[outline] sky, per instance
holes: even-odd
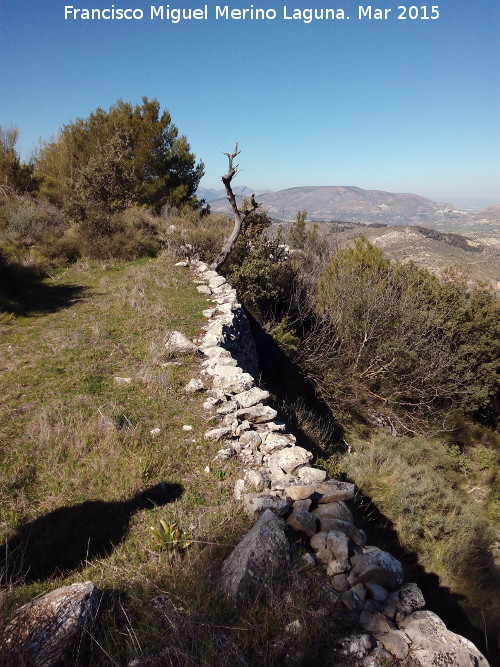
[[[339,0],[325,1],[227,0],[229,11],[256,8],[275,11],[276,19],[216,19],[217,2],[208,0],[206,20],[150,20],[150,6],[191,9],[206,7],[204,2],[185,0],[162,5],[153,0],[0,0],[0,125],[15,125],[20,132],[18,150],[25,160],[40,141],[49,141],[63,124],[87,115],[97,107],[108,108],[118,99],[139,104],[143,96],[157,98],[206,167],[202,186],[218,189],[228,164],[224,155],[239,141],[239,172],[233,184],[250,186],[259,192],[309,185],[348,185],[394,192],[410,192],[460,206],[485,207],[500,202],[500,3],[496,0],[445,0],[412,6],[419,18],[397,18],[413,5],[383,0],[370,7],[390,10],[387,19],[359,18],[358,2]],[[65,17],[65,7],[109,9],[134,8],[145,15],[139,20],[84,20]],[[319,20],[284,19],[296,10],[328,8],[343,9],[346,19]],[[440,18],[420,18],[431,14],[433,5]]]

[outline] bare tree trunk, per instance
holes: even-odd
[[[247,217],[257,209],[259,205],[255,200],[255,193],[251,195],[250,209],[240,212],[231,186],[231,181],[236,174],[238,169],[238,165],[234,166],[233,159],[239,155],[238,144],[236,143],[232,154],[224,153],[228,158],[229,166],[227,174],[221,177],[225,187],[228,200],[232,210],[234,219],[234,225],[233,230],[230,236],[225,242],[219,255],[211,267],[214,270],[218,270],[223,264],[231,252],[241,232],[243,224]]]

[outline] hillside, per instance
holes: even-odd
[[[389,257],[394,260],[405,261],[411,260],[439,276],[448,268],[458,268],[478,280],[492,285],[496,290],[500,290],[500,254],[496,254],[494,245],[483,245],[483,239],[474,238],[472,234],[468,237],[456,234],[448,234],[430,229],[416,226],[394,227],[378,227],[354,225],[338,225],[325,223],[320,225],[321,230],[332,243],[344,246],[361,234],[365,235]]]
[[[405,225],[414,224],[425,225],[443,223],[451,224],[469,217],[468,213],[457,209],[451,204],[441,203],[413,194],[393,193],[375,190],[366,190],[352,186],[310,186],[292,188],[260,195],[259,201],[272,217],[278,220],[293,220],[299,209],[306,209],[310,220],[322,221],[341,220],[360,222],[364,224],[380,223],[394,225]],[[223,198],[211,202],[212,211],[228,212],[228,202]]]

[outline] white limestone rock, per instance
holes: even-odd
[[[234,395],[234,399],[238,404],[240,408],[249,408],[254,406],[265,401],[269,399],[269,392],[261,389],[257,387],[253,387],[246,391],[239,394]]]
[[[167,352],[174,355],[177,354],[187,354],[195,352],[199,349],[183,333],[176,331],[172,331],[166,338],[164,342]]]
[[[312,458],[312,453],[301,447],[293,446],[276,451],[270,455],[269,460],[270,464],[275,465],[282,469],[284,471],[291,474],[300,467],[306,465]]]
[[[437,615],[430,611],[417,611],[405,618],[399,625],[411,641],[409,656],[415,660],[423,667],[433,667],[437,665],[451,665],[459,667],[488,667],[488,662],[474,644],[465,638],[448,630],[443,622]]]

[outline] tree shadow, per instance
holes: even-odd
[[[182,495],[184,488],[179,484],[161,483],[136,494],[130,500],[106,502],[98,500],[84,502],[77,505],[59,508],[34,520],[19,526],[14,536],[0,546],[0,578],[1,582],[14,581],[22,578],[26,583],[45,579],[77,569],[87,561],[109,555],[128,533],[131,518],[137,511],[167,504],[176,500]]]

